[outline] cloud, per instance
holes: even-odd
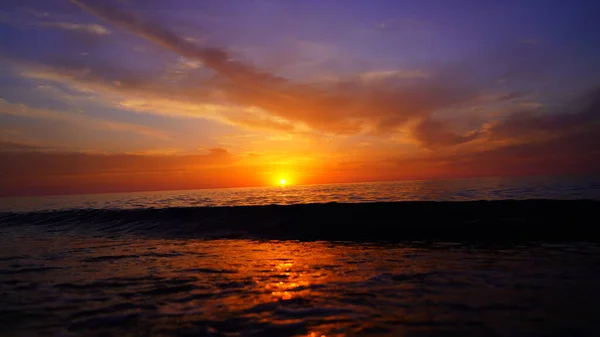
[[[551,139],[540,141],[516,143],[486,151],[481,151],[451,156],[442,156],[433,161],[441,163],[440,169],[445,175],[466,177],[479,176],[510,175],[537,174],[557,174],[596,173],[600,171],[600,127],[596,125],[586,130],[563,134]]]
[[[306,84],[296,83],[263,71],[233,59],[224,49],[198,45],[174,33],[157,22],[150,22],[100,2],[72,0],[78,6],[113,24],[178,54],[182,63],[203,66],[177,70],[188,72],[189,76],[178,76],[174,82],[165,83],[163,76],[141,75],[113,65],[96,63],[83,66],[75,60],[64,60],[36,71],[26,71],[24,75],[35,78],[57,81],[111,95],[114,106],[131,111],[174,116],[207,118],[247,128],[292,132],[309,132],[344,135],[374,134],[381,135],[405,134],[424,147],[440,151],[446,148],[466,145],[474,147],[489,139],[495,146],[511,144],[511,138],[503,135],[502,127],[517,131],[518,126],[506,126],[511,123],[520,125],[524,131],[516,133],[531,136],[540,130],[524,127],[528,122],[524,116],[531,113],[514,113],[502,120],[506,114],[494,115],[494,120],[482,121],[473,105],[518,104],[515,100],[524,93],[485,89],[472,66],[450,66],[427,70],[397,70],[364,72],[350,77]],[[463,111],[453,117],[444,116],[444,111]],[[505,111],[514,111],[512,106]]]
[[[140,99],[136,99],[126,98],[118,103],[118,107],[131,111],[149,113],[159,115],[175,116],[191,118],[205,118],[218,121],[229,124],[255,130],[267,130],[292,131],[295,129],[294,125],[287,121],[274,117],[259,109],[250,107],[232,106],[218,104],[186,102],[179,100],[174,100],[150,97]]]
[[[45,22],[43,23],[39,23],[38,25],[46,27],[55,28],[69,31],[80,32],[96,35],[106,35],[111,34],[111,31],[104,27],[98,24],[85,24],[65,22]]]
[[[30,138],[18,137],[8,137],[0,138],[0,152],[36,152],[34,151],[43,152],[61,152],[72,150],[73,148],[58,145],[54,145],[43,142],[38,141]]]
[[[83,193],[162,189],[214,187],[227,183],[227,177],[223,175],[222,167],[231,165],[236,159],[224,148],[212,148],[205,154],[163,155],[141,154],[109,154],[70,152],[12,151],[0,151],[0,191],[1,196],[58,193]],[[237,182],[234,177],[230,181]]]
[[[433,30],[433,22],[429,21],[422,20],[414,18],[406,19],[398,19],[390,18],[392,19],[382,20],[376,23],[371,29],[382,32],[392,32],[408,34],[419,35],[428,35],[432,34]]]
[[[327,182],[350,182],[386,180],[408,180],[505,176],[564,174],[597,174],[600,170],[600,127],[597,125],[587,130],[559,136],[555,138],[535,142],[513,143],[505,146],[460,153],[451,153],[439,151],[409,156],[388,154],[382,157],[371,157],[367,156],[342,158],[338,161],[328,163],[322,171],[314,175],[323,180],[312,183]]]
[[[475,139],[481,135],[481,132],[477,131],[472,131],[465,134],[460,134],[449,130],[443,122],[428,119],[424,119],[417,124],[413,131],[417,139],[418,139],[427,147],[431,149],[436,149],[468,142]]]
[[[92,91],[103,95],[100,104],[108,104],[114,107],[134,112],[185,118],[205,118],[254,130],[264,130],[289,131],[302,130],[289,121],[269,113],[263,109],[256,107],[224,102],[217,89],[211,87],[203,80],[196,80],[192,83],[178,84],[167,83],[161,78],[144,78],[129,74],[124,77],[110,74],[122,74],[127,72],[100,67],[90,68],[67,64],[52,67],[29,63],[19,60],[16,65],[21,69],[20,75],[27,78],[64,83],[81,92]]]
[[[310,173],[308,183],[380,180],[447,178],[502,175],[584,173],[599,172],[600,165],[600,91],[595,91],[586,96],[586,103],[570,114],[510,116],[483,131],[479,138],[486,141],[482,149],[453,153],[438,151],[399,157],[388,157],[389,153],[383,155],[354,157],[350,154],[342,154],[338,157],[324,158]],[[7,141],[0,141],[0,162],[0,194],[8,195],[21,194],[108,192],[121,191],[236,186],[257,182],[256,177],[248,177],[248,172],[259,172],[261,167],[235,166],[242,157],[256,157],[256,153],[247,153],[242,156],[234,156],[226,148],[210,148],[206,154],[189,154],[167,151],[163,153],[115,154],[48,152],[23,144]],[[466,142],[455,134],[447,134],[438,130],[435,122],[424,120],[415,128],[426,135],[419,136],[428,141],[428,146]],[[524,135],[534,135],[539,131],[545,136],[523,141],[514,140]],[[494,142],[508,141],[507,146],[493,147]]]
[[[37,148],[37,147],[27,144],[17,142],[7,141],[0,139],[0,152],[7,151],[17,151],[32,150]]]
[[[484,149],[451,155],[440,154],[429,159],[445,163],[442,172],[457,172],[461,167],[465,176],[478,175],[541,173],[575,173],[600,171],[600,90],[593,90],[582,98],[579,98],[577,104],[573,103],[571,107],[576,110],[569,113],[542,114],[537,112],[516,112],[499,121],[483,131],[481,136]],[[495,146],[498,142],[502,146]]]
[[[12,103],[0,98],[0,114],[16,116],[37,119],[48,119],[64,121],[70,123],[83,127],[91,129],[109,131],[132,132],[138,134],[155,138],[165,139],[169,138],[167,134],[159,130],[140,125],[113,121],[78,113],[72,113],[64,112],[48,109],[34,108],[24,104]]]
[[[480,131],[477,140],[477,145],[463,149],[459,146],[455,151],[435,151],[410,155],[395,156],[389,153],[379,157],[362,156],[357,158],[343,159],[338,166],[328,165],[327,172],[342,181],[354,181],[457,178],[481,176],[497,176],[535,174],[575,174],[600,172],[600,90],[593,90],[582,98],[577,98],[577,104],[570,105],[574,111],[569,113],[541,114],[534,112],[516,112]],[[428,139],[428,146],[436,147],[438,143],[459,143],[465,141],[457,138],[457,134],[449,134],[439,131],[435,122],[426,121],[415,127],[419,132],[423,132],[422,139]]]
[[[397,70],[375,71],[363,73],[358,76],[365,81],[378,81],[394,79],[405,79],[422,78],[426,78],[430,75],[428,73],[422,70],[414,69],[408,70]]]
[[[50,16],[50,13],[43,11],[44,12],[29,8],[26,8],[25,11],[30,14],[38,18],[46,18]]]
[[[523,111],[512,113],[503,120],[493,124],[487,129],[488,139],[491,141],[504,140],[508,139],[513,140],[520,140],[531,141],[552,139],[587,132],[600,128],[600,89],[596,89],[574,102],[568,107],[563,109],[579,109],[579,111],[575,111],[564,113],[542,113],[536,110],[530,111]]]
[[[228,53],[222,49],[198,46],[177,35],[156,22],[147,22],[131,14],[120,11],[103,3],[73,0],[72,2],[101,18],[127,30],[132,33],[154,42],[186,58],[200,62],[220,75],[209,83],[226,98],[239,105],[257,107],[279,118],[308,126],[316,131],[339,134],[355,134],[363,132],[392,132],[412,120],[428,119],[435,110],[465,101],[472,97],[476,89],[463,87],[456,78],[441,74],[437,76],[427,76],[423,73],[370,74],[367,78],[410,77],[420,79],[415,83],[409,83],[389,81],[370,81],[352,79],[331,83],[315,85],[295,84],[285,79],[261,71],[232,59]]]
[[[52,152],[32,151],[6,154],[6,158],[10,158],[10,163],[2,167],[2,174],[9,174],[13,176],[28,175],[45,175],[49,176],[72,175],[87,175],[117,173],[144,173],[188,170],[192,170],[199,167],[204,167],[208,165],[227,164],[231,162],[232,156],[226,149],[220,148],[208,149],[208,154],[182,155],[120,154],[111,154],[76,152]]]
[[[25,9],[20,12],[0,12],[0,22],[16,27],[33,29],[42,28],[48,28],[100,36],[104,35],[108,35],[112,33],[109,29],[102,25],[94,23],[81,23],[69,21],[69,18],[63,15],[52,15],[47,12],[43,12],[32,9]],[[50,21],[49,19],[53,19],[55,21]]]

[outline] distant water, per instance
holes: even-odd
[[[202,208],[198,206],[253,205],[340,202],[352,203],[408,200],[553,199],[600,199],[600,184],[597,179],[577,177],[545,177],[541,178],[498,178],[255,188],[1,199],[0,228],[0,336],[174,336],[410,336],[527,336],[531,337],[600,336],[597,305],[600,301],[600,244],[588,241],[495,243],[461,242],[368,241],[361,231],[372,230],[375,221],[403,225],[408,217],[418,228],[426,217],[436,222],[450,222],[450,215],[465,217],[471,226],[480,226],[471,219],[498,219],[518,233],[523,219],[498,210],[492,203],[527,215],[535,209],[533,220],[546,213],[546,204],[567,207],[566,217],[557,219],[568,229],[576,217],[568,207],[578,207],[593,215],[596,202],[530,202],[470,203],[466,209],[459,205],[452,214],[446,203],[436,203],[436,209],[448,212],[431,216],[432,203],[389,205],[311,205],[287,207]],[[348,231],[346,223],[352,220],[360,226],[351,242],[250,239],[246,237],[197,235],[207,228],[219,233],[241,228],[277,231],[284,226],[293,231],[326,231],[329,222],[342,219],[333,230]],[[374,211],[341,216],[331,210],[360,208]],[[456,210],[476,211],[482,206],[491,207],[471,214],[456,214]]]
[[[0,198],[0,211],[26,211],[72,209],[105,209],[158,208],[181,207],[223,206],[313,203],[340,202],[356,203],[361,202],[420,201],[447,201],[520,199],[591,199],[600,200],[600,176],[544,176],[542,177],[511,177],[440,180],[337,184],[221,189],[103,194],[93,195],[50,196],[27,198]]]

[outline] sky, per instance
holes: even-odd
[[[524,1],[456,0],[449,1],[343,0],[105,0],[4,0],[0,7],[0,196],[114,192],[277,185],[284,178],[288,184],[304,184],[491,176],[600,173],[600,73],[599,2],[539,0]]]

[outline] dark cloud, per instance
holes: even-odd
[[[532,137],[548,137],[552,138],[589,131],[598,128],[600,124],[600,90],[598,89],[593,91],[564,109],[576,109],[580,110],[563,113],[552,113],[529,112],[525,111],[511,114],[504,120],[489,129],[489,136],[491,140],[506,139],[514,139]]]
[[[440,165],[439,170],[445,174],[462,176],[487,175],[563,173],[587,173],[600,172],[600,90],[594,90],[581,100],[586,103],[579,102],[580,110],[571,113],[553,114],[516,113],[487,130],[484,137],[490,149],[453,155],[435,154],[427,158],[431,165]],[[443,135],[443,132],[436,132],[433,123],[431,134],[434,140]],[[452,141],[456,135],[448,135],[448,142]],[[497,147],[492,146],[497,142],[505,144]]]
[[[563,135],[549,140],[515,144],[491,150],[439,158],[445,163],[444,167],[446,174],[455,174],[466,177],[477,176],[539,174],[592,173],[600,173],[600,127],[596,125],[587,130]]]
[[[441,122],[429,119],[425,119],[418,123],[414,129],[414,133],[417,139],[418,139],[427,147],[431,149],[436,149],[468,142],[478,137],[482,133],[475,131],[465,134],[461,134],[451,131]]]

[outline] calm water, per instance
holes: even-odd
[[[198,214],[175,211],[164,213],[158,224],[153,213],[143,209],[181,206],[281,204],[337,201],[346,202],[417,200],[527,199],[531,198],[600,199],[598,180],[572,178],[482,179],[217,190],[209,190],[57,197],[1,199],[4,212],[82,208],[140,208],[136,211],[106,210],[95,211],[71,210],[60,213],[0,213],[0,336],[429,336],[600,336],[597,307],[600,302],[600,245],[589,242],[544,243],[531,241],[508,245],[449,242],[415,242],[385,243],[356,240],[351,242],[323,241],[216,239],[195,235],[167,236],[184,224],[177,214]],[[229,225],[227,216],[209,220],[223,228]],[[185,219],[188,230],[204,219]]]
[[[544,177],[487,178],[428,181],[413,181],[347,184],[311,185],[277,187],[270,187],[156,192],[127,193],[92,195],[58,196],[27,198],[0,198],[0,211],[20,211],[89,208],[118,208],[116,209],[216,206],[283,204],[338,202],[376,202],[418,200],[449,201],[515,199],[593,199],[600,200],[600,177],[550,176]]]

